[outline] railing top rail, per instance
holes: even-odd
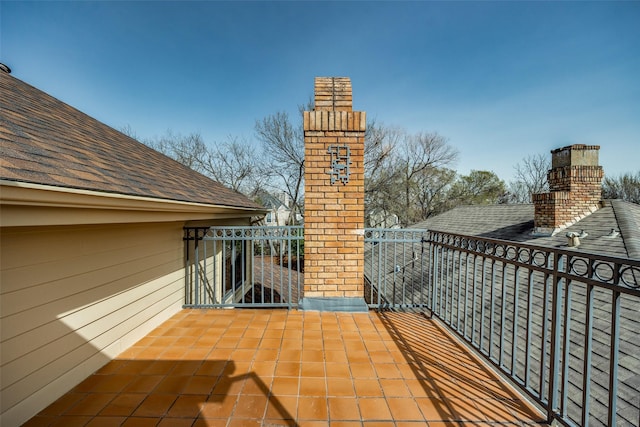
[[[186,236],[193,236],[197,235],[198,239],[211,240],[211,239],[220,240],[256,239],[257,238],[264,239],[293,240],[302,239],[304,227],[299,225],[293,226],[223,226],[201,227],[184,227]]]
[[[625,258],[587,252],[581,252],[577,250],[550,247],[506,240],[477,236],[473,236],[440,231],[428,230],[430,235],[442,236],[438,240],[430,239],[432,243],[451,243],[448,238],[457,238],[469,241],[482,241],[492,243],[503,246],[511,246],[560,254],[569,257],[579,257],[593,259],[615,263],[632,265],[640,267],[640,259]]]
[[[366,241],[380,242],[384,242],[386,241],[398,243],[422,242],[428,230],[424,229],[416,229],[406,228],[402,229],[396,228],[365,228],[364,233]]]
[[[428,239],[429,243],[448,247],[488,257],[505,262],[538,270],[557,273],[566,279],[580,281],[593,285],[609,287],[614,287],[621,291],[635,295],[640,295],[640,260],[596,254],[561,248],[555,248],[490,238],[435,231],[430,231]]]

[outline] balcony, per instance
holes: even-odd
[[[635,426],[640,422],[640,386],[637,332],[637,308],[640,301],[640,261],[566,250],[423,230],[371,230],[365,233],[365,299],[371,310],[366,313],[333,313],[296,310],[304,281],[301,259],[302,230],[291,228],[188,229],[185,234],[185,309],[32,419],[27,425],[62,425],[315,426],[496,425]]]
[[[500,425],[519,426],[544,424],[545,417],[455,338],[437,321],[416,313],[375,312],[351,314],[269,309],[202,310],[184,309],[29,421],[26,426],[322,426],[417,426]]]
[[[545,410],[546,420],[568,426],[637,426],[640,422],[640,359],[640,344],[634,337],[637,330],[637,308],[640,301],[640,261],[606,256],[559,247],[549,247],[416,229],[370,229],[365,231],[365,299],[371,309],[388,310],[418,310],[430,313],[458,338],[509,379],[525,394]],[[238,227],[187,231],[188,255],[186,305],[196,307],[226,306],[247,307],[259,305],[295,308],[302,288],[303,275],[286,254],[301,254],[302,230],[294,228],[244,229]],[[290,267],[275,273],[265,268],[265,256],[273,247],[280,247],[278,266]],[[221,297],[227,287],[230,294],[238,296],[232,301]]]

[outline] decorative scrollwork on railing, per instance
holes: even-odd
[[[550,253],[542,250],[533,250],[531,260],[532,264],[538,267],[545,267],[549,265],[549,261]]]
[[[498,244],[500,245],[496,245],[493,254],[494,255],[500,258],[504,258],[506,254],[507,247],[506,245]]]
[[[541,247],[513,242],[499,241],[477,237],[452,234],[432,231],[424,243],[445,247],[449,250],[459,250],[483,257],[487,256],[504,263],[523,265],[527,268],[545,271],[550,275],[556,271],[563,274],[566,279],[580,281],[592,284],[601,284],[611,286],[619,286],[636,290],[640,289],[640,263],[635,260],[618,259],[611,257],[605,257],[594,254],[582,253],[561,249]]]
[[[210,230],[208,228],[198,227],[192,228],[184,228],[184,236],[183,240],[187,241],[191,241],[193,240],[197,241],[201,240],[208,235]]]
[[[387,242],[399,244],[410,243],[422,243],[426,242],[425,236],[426,230],[422,229],[384,229],[366,228],[364,234],[365,242],[372,243]]]
[[[598,259],[594,256],[581,256],[570,258],[568,269],[568,273],[576,276],[576,278],[594,280],[603,284],[627,287],[633,289],[640,289],[640,266],[633,265],[629,265],[625,263]]]
[[[615,276],[615,269],[613,264],[607,263],[597,263],[597,265],[594,269],[594,276],[600,280],[606,283],[613,283]]]
[[[528,248],[521,248],[517,250],[518,254],[518,261],[522,263],[528,264],[530,263],[532,258],[531,254],[531,250]]]
[[[634,266],[623,266],[619,272],[620,281],[625,285],[633,289],[640,289],[640,267]]]
[[[231,241],[236,240],[270,239],[285,240],[298,239],[304,234],[302,226],[272,226],[250,227],[233,226],[229,227],[213,227],[206,229],[206,233],[202,237],[210,239],[218,239]],[[191,233],[193,229],[185,229],[187,233]]]
[[[508,246],[506,250],[504,258],[507,260],[512,261],[516,261],[518,258],[519,254],[517,248],[513,246]]]
[[[568,268],[568,272],[577,276],[584,278],[588,278],[589,267],[588,260],[581,258],[577,258],[573,257],[569,262]]]
[[[458,240],[458,247],[467,249],[468,247],[468,239],[463,237],[460,237]]]

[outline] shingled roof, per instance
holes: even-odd
[[[640,260],[640,205],[618,200],[604,200],[601,208],[553,236],[534,236],[534,206],[529,204],[513,205],[461,206],[416,224],[411,227],[474,236],[491,238],[556,248],[574,249],[578,251]],[[586,233],[586,237],[581,238],[579,247],[568,248],[566,233]]]
[[[262,208],[246,197],[150,148],[5,72],[0,73],[0,179],[27,183],[124,195],[193,203],[251,209]]]

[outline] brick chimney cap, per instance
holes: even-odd
[[[598,161],[600,145],[593,145],[576,144],[568,146],[551,151],[552,157],[552,169],[563,167],[582,166],[599,166],[599,159]]]
[[[573,145],[569,145],[564,147],[552,150],[551,149],[551,154],[553,154],[568,150],[599,150],[601,146],[597,145],[596,145],[574,144]]]
[[[349,77],[316,77],[314,86],[315,98],[315,111],[352,111],[352,92],[351,81]]]

